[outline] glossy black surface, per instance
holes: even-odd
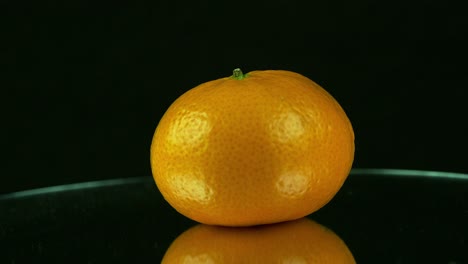
[[[140,260],[159,263],[167,249],[177,236],[196,223],[179,214],[166,203],[158,191],[151,177],[142,177],[75,184],[15,193],[0,196],[0,263],[78,262],[83,263],[128,263]],[[468,263],[468,175],[419,171],[354,169],[344,186],[332,201],[318,212],[308,216],[337,233],[346,243],[358,263]]]

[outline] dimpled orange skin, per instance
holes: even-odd
[[[350,121],[342,108],[334,98],[316,83],[297,73],[280,70],[252,71],[245,75],[239,74],[204,83],[188,91],[177,99],[168,109],[157,126],[151,146],[151,164],[153,176],[158,188],[169,204],[182,214],[200,223],[229,226],[246,226],[280,222],[300,218],[316,211],[329,202],[342,186],[350,171],[354,156],[354,134]]]
[[[303,218],[298,220],[265,226],[232,228],[206,225],[198,225],[182,233],[170,246],[162,259],[162,263],[223,263],[227,264],[248,263],[290,263],[351,264],[356,263],[352,253],[342,239],[329,229],[307,218]]]

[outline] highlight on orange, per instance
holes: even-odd
[[[226,264],[251,263],[295,263],[346,264],[356,263],[352,254],[341,238],[329,229],[308,218],[274,224],[249,227],[227,227],[199,224],[187,230],[174,240],[166,252],[162,260],[162,264],[193,263],[222,263]]]
[[[227,226],[248,226],[282,222],[301,218],[315,212],[329,202],[342,186],[350,171],[354,157],[354,134],[351,123],[342,107],[326,90],[305,76],[290,71],[278,70],[253,71],[246,74],[236,68],[232,76],[206,82],[184,93],[168,108],[157,126],[152,142],[150,156],[152,173],[158,188],[168,203],[180,213],[200,223]]]

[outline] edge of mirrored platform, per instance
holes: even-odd
[[[64,192],[68,191],[89,189],[114,186],[131,184],[142,183],[152,180],[152,177],[143,176],[141,177],[122,178],[103,180],[91,181],[78,183],[59,185],[47,187],[33,189],[21,191],[14,192],[0,195],[0,200],[6,200],[26,197],[46,194]]]
[[[353,168],[350,173],[350,175],[385,175],[389,176],[414,177],[434,178],[443,179],[468,180],[468,174],[453,172],[434,171],[422,170],[399,169],[377,168]]]
[[[46,194],[63,192],[77,190],[91,189],[95,188],[116,186],[121,185],[141,183],[153,181],[153,177],[144,176],[139,177],[123,178],[93,181],[60,185],[40,188],[14,192],[5,194],[0,194],[0,201]],[[350,175],[379,175],[403,177],[416,177],[441,179],[462,180],[468,180],[468,174],[452,172],[434,171],[419,170],[399,169],[377,168],[353,168],[350,173]]]

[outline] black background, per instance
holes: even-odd
[[[173,100],[189,89],[203,82],[230,75],[233,68],[241,67],[245,72],[264,69],[284,69],[298,72],[318,82],[338,100],[350,117],[356,133],[356,155],[354,167],[378,167],[468,172],[466,126],[467,67],[466,36],[467,29],[466,8],[452,1],[294,1],[290,0],[254,1],[191,1],[113,2],[109,5],[74,0],[58,2],[40,1],[28,5],[19,1],[1,5],[2,35],[1,62],[3,66],[1,81],[1,140],[3,156],[0,177],[0,193],[44,186],[100,179],[150,175],[149,149],[153,133],[161,116]]]

